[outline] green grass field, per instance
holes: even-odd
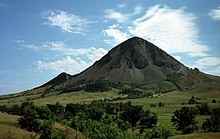
[[[57,94],[48,96],[46,97],[39,97],[41,96],[40,94],[36,94],[25,96],[23,96],[19,94],[14,94],[13,96],[15,97],[10,98],[10,95],[0,97],[0,105],[9,105],[20,104],[25,101],[30,100],[39,105],[54,104],[57,102],[64,105],[70,103],[88,103],[94,100],[107,99],[111,99],[116,98],[120,96],[123,96],[118,94],[118,91],[114,90],[111,90],[107,92],[101,92],[103,93],[98,92],[90,93],[83,91],[74,92],[70,93],[66,93],[58,95]],[[18,97],[15,96],[20,96]]]
[[[192,107],[197,105],[182,105],[183,102],[188,103],[188,100],[193,96],[198,97],[200,100],[200,102],[207,102],[211,108],[218,107],[220,108],[220,93],[216,91],[217,92],[187,92],[173,91],[154,98],[143,98],[137,99],[121,100],[116,102],[125,102],[130,101],[135,105],[140,105],[144,107],[146,109],[148,109],[153,112],[156,112],[158,116],[158,124],[172,124],[171,122],[171,118],[173,114],[174,111],[179,109],[184,106],[188,106]],[[209,116],[197,116],[196,121],[197,119],[198,123],[199,132],[202,132],[202,124],[206,119]],[[165,105],[164,107],[160,107],[158,106],[159,102],[161,102]],[[210,102],[214,99],[217,100],[217,103],[212,103]],[[155,107],[150,107],[151,104],[155,104],[157,106]]]

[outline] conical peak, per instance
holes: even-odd
[[[120,49],[120,51],[135,51],[133,50],[138,49],[138,47],[145,47],[145,45],[147,41],[141,38],[137,37],[133,37],[120,44],[118,46]]]
[[[111,81],[128,82],[142,82],[140,83],[146,82],[157,81],[166,79],[167,75],[175,73],[183,72],[187,71],[186,67],[158,47],[151,43],[141,38],[137,37],[133,37],[111,49],[108,54],[107,54],[99,60],[95,62],[92,66],[78,75],[73,79],[76,81],[85,80],[89,81],[90,80],[94,80],[103,79]]]
[[[138,37],[135,36],[130,38],[126,41],[139,41],[141,40],[144,41],[142,40],[146,41],[142,38]]]

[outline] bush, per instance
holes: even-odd
[[[158,126],[151,129],[146,130],[145,134],[145,138],[153,139],[154,138],[158,138],[167,139],[167,138],[176,134],[176,130],[174,126],[172,125],[165,124],[163,125],[158,125]]]
[[[205,122],[203,123],[202,128],[203,130],[204,128],[204,132],[220,132],[220,108],[216,108],[212,110],[212,114],[210,118],[207,118]]]
[[[193,96],[189,99],[188,104],[198,104],[198,103],[197,99]]]
[[[150,107],[156,107],[156,105],[154,104],[150,104]]]
[[[217,102],[214,98],[212,101],[212,103],[216,103]]]
[[[173,117],[172,115],[171,123],[172,121],[175,126],[176,124],[177,130],[181,130],[183,133],[184,134],[188,134],[193,132],[193,131],[198,129],[196,123],[197,125],[197,121],[195,120],[196,116],[196,113],[194,108],[188,107],[183,107],[179,110],[177,110],[175,111]]]
[[[158,106],[160,107],[164,107],[164,104],[161,102],[160,101]]]
[[[85,87],[85,91],[90,92],[96,92],[97,91],[102,92],[110,90],[110,86],[108,82],[100,80],[96,80],[98,81],[90,82],[86,83]]]
[[[209,103],[202,103],[196,106],[198,110],[198,113],[201,115],[207,115],[211,114],[210,108],[208,104]]]

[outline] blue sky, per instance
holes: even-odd
[[[151,0],[153,1],[125,0],[110,1],[104,0],[37,0],[33,1],[27,0],[0,0],[0,94],[13,93],[33,88],[42,84],[53,78],[61,72],[66,72],[73,75],[80,72],[93,64],[93,62],[99,59],[116,45],[133,36],[139,36],[153,43],[183,63],[191,68],[197,67],[203,72],[216,75],[220,75],[220,0],[214,0]]]

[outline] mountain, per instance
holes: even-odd
[[[189,69],[171,56],[153,44],[141,38],[133,37],[118,45],[110,51],[106,55],[96,62],[90,67],[72,79],[73,82],[77,82],[83,80],[89,81],[90,80],[100,80],[98,79],[106,80],[112,82],[138,83],[147,83],[157,81],[161,81],[166,79],[168,75],[175,73],[186,75]]]
[[[189,90],[198,90],[202,91],[207,90],[219,90],[220,88],[217,87],[220,82],[220,78],[218,77],[206,74],[200,71],[196,67],[195,69],[191,69],[187,67],[165,52],[153,44],[141,38],[137,37],[133,37],[118,45],[112,49],[104,56],[100,60],[96,61],[93,65],[88,68],[80,73],[75,75],[71,75],[66,73],[62,73],[53,79],[43,85],[39,87],[35,88],[34,92],[51,95],[70,92],[74,92],[82,90],[90,90],[103,89],[108,90],[110,86],[110,88],[116,88],[120,90],[123,90],[125,86],[130,86],[131,89],[133,83],[140,86],[139,90],[144,90],[156,92],[168,92],[174,90],[180,90],[184,91]],[[29,91],[30,94],[33,94],[32,91]],[[112,85],[108,86],[109,82]]]

